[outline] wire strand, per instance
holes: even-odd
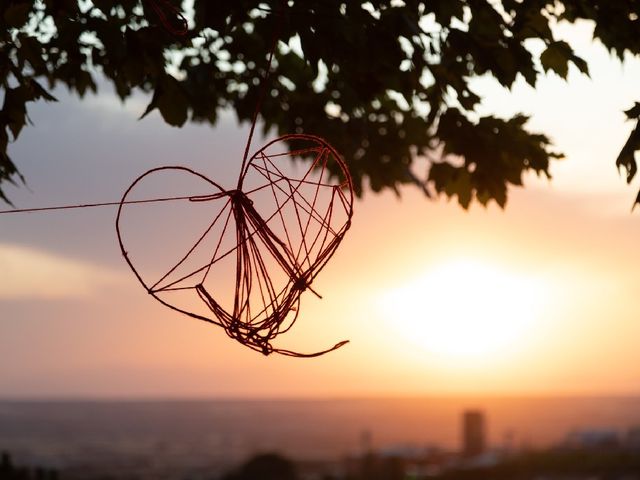
[[[76,204],[44,207],[24,208],[18,209],[0,210],[0,214],[14,214],[31,213],[53,211],[90,208],[110,206],[119,206],[124,202],[116,201],[112,201],[110,202],[94,203]],[[165,197],[139,200],[129,200],[123,203],[126,204],[140,204],[166,202],[183,200],[187,200],[195,202],[205,200],[210,198],[210,195],[185,196]]]

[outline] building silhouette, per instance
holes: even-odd
[[[486,425],[484,412],[477,410],[468,410],[463,413],[463,443],[462,454],[466,457],[472,457],[483,454],[486,450]]]

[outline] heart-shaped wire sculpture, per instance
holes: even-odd
[[[250,348],[266,355],[275,352],[286,355],[305,357],[318,356],[341,347],[346,341],[322,351],[306,354],[274,347],[271,342],[277,336],[289,330],[298,317],[301,293],[311,289],[312,282],[334,253],[351,224],[353,196],[352,181],[346,166],[334,148],[319,137],[303,134],[278,137],[256,152],[244,165],[236,189],[226,190],[205,176],[185,167],[161,167],[150,170],[138,177],[125,192],[118,208],[116,228],[122,254],[139,281],[152,296],[167,307],[192,317],[221,326],[229,336]],[[184,220],[195,207],[207,217],[198,234],[182,245],[168,265],[154,273],[138,264],[134,252],[126,250],[123,232],[131,228],[144,229],[143,223],[149,219],[141,211],[144,205],[136,203],[134,192],[161,176],[174,183],[188,179],[201,185],[198,194],[180,196],[187,210],[177,215]],[[141,221],[125,223],[126,211],[136,209]],[[147,251],[153,257],[155,246],[143,242],[137,250],[141,256]],[[221,288],[219,278],[234,277],[234,288]],[[162,228],[171,228],[161,211],[155,217]],[[170,256],[172,252],[163,252],[164,257]],[[306,159],[308,163],[295,160]]]

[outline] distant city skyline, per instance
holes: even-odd
[[[487,422],[484,410],[474,409],[468,409],[462,412],[462,438],[460,451],[464,457],[472,457],[480,455],[486,452],[487,448]]]
[[[16,453],[16,460],[37,459],[39,464],[77,472],[106,473],[116,468],[121,476],[128,472],[146,472],[144,478],[185,478],[185,472],[206,471],[210,474],[228,470],[258,453],[277,452],[295,461],[326,467],[342,464],[355,471],[402,466],[426,473],[435,474],[458,468],[488,468],[523,454],[564,451],[629,452],[637,457],[640,420],[639,397],[634,399],[499,399],[487,400],[463,398],[436,399],[276,401],[190,401],[0,402],[0,451]],[[484,418],[485,447],[482,452],[464,455],[463,418],[472,405],[471,417]],[[501,437],[507,430],[513,434],[511,447],[506,449]],[[371,433],[363,436],[363,428]]]

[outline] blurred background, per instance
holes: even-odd
[[[546,132],[567,158],[552,165],[552,181],[528,174],[524,189],[511,190],[507,209],[473,204],[467,212],[444,198],[429,200],[413,186],[376,194],[368,191],[356,201],[352,227],[334,257],[313,284],[323,299],[304,293],[297,326],[277,340],[277,347],[313,352],[348,338],[351,342],[340,350],[316,359],[264,357],[229,339],[221,329],[174,313],[149,297],[122,259],[114,232],[116,208],[0,216],[0,452],[0,478],[122,479],[297,478],[375,479],[430,478],[632,479],[640,477],[640,301],[637,213],[629,212],[637,185],[628,187],[612,164],[632,128],[621,112],[636,100],[640,63],[631,57],[621,62],[592,40],[592,24],[558,25],[557,30],[591,66],[590,78],[570,68],[567,83],[552,73],[541,78],[535,91],[520,78],[509,91],[484,77],[474,83],[483,100],[480,110],[509,116],[519,110],[531,115],[532,129]],[[17,208],[117,201],[133,179],[149,168],[165,165],[187,165],[227,187],[234,187],[249,129],[228,112],[214,129],[204,125],[168,126],[156,112],[138,121],[149,99],[140,93],[122,103],[107,85],[81,100],[59,88],[54,93],[60,102],[30,106],[32,125],[9,148],[28,184],[5,189]],[[168,227],[163,235],[149,239],[149,246],[162,257],[176,232]],[[252,151],[272,137],[256,137]],[[223,289],[229,279],[215,279]]]

